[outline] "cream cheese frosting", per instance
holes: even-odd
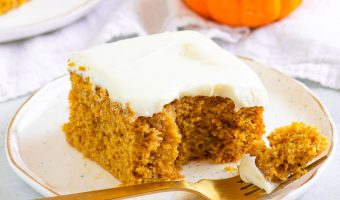
[[[228,97],[234,101],[236,111],[241,107],[264,106],[267,101],[267,92],[258,77],[249,67],[236,57],[218,46],[208,38],[194,31],[182,31],[178,32],[169,32],[123,40],[99,46],[83,51],[74,53],[70,58],[71,65],[70,70],[89,78],[94,84],[104,88],[108,91],[111,100],[119,102],[124,106],[128,103],[137,116],[150,116],[161,111],[164,105],[184,96],[215,96]],[[87,70],[78,70],[83,67]]]
[[[239,173],[242,180],[247,183],[251,183],[265,190],[268,194],[272,192],[279,185],[276,183],[270,182],[270,181],[266,179],[262,172],[260,171],[256,165],[256,161],[255,163],[256,158],[255,156],[251,156],[248,154],[246,154],[242,157],[239,168]]]

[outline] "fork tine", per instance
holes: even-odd
[[[261,189],[257,187],[251,191],[244,194],[244,196],[247,196],[259,191],[261,191]]]
[[[237,184],[238,182],[239,186],[239,190],[242,191],[244,198],[244,199],[249,200],[254,199],[258,199],[266,195],[266,192],[262,189],[253,184],[244,182],[240,177],[241,176],[236,176],[232,178],[234,178]]]
[[[247,188],[242,189],[242,188],[239,189],[241,193],[245,196],[247,196],[257,192],[262,191],[264,192],[265,191],[260,188],[252,184],[249,184],[249,187],[247,184]]]
[[[231,178],[218,180],[205,180],[200,183],[204,184],[210,182],[213,186],[216,192],[216,193],[220,195],[220,199],[240,199],[249,200],[258,199],[264,196],[265,192],[257,187],[255,185],[243,182],[239,176],[236,176]]]
[[[253,186],[253,184],[249,184],[240,188],[242,190],[244,190],[252,186]]]

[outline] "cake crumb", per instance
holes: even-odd
[[[74,67],[75,65],[75,63],[71,62],[67,65],[70,67]]]
[[[80,66],[78,67],[79,71],[86,71],[86,67],[84,66]]]
[[[225,171],[232,174],[236,174],[238,170],[239,169],[231,166],[226,166],[224,169]]]

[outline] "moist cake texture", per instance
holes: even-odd
[[[235,113],[233,103],[229,98],[199,96],[195,97],[184,97],[164,106],[163,111],[150,117],[139,117],[135,120],[135,114],[128,106],[125,110],[121,104],[111,101],[106,90],[97,86],[94,92],[93,87],[88,78],[84,79],[79,75],[71,73],[72,88],[69,97],[70,103],[70,122],[64,125],[64,129],[68,142],[83,153],[87,157],[97,162],[124,183],[130,184],[181,178],[180,168],[190,160],[205,159],[211,159],[217,163],[229,162],[238,160],[249,147],[254,140],[258,140],[264,132],[264,128],[262,116],[263,107],[242,108]]]
[[[18,7],[24,3],[28,1],[26,0],[0,0],[0,15],[1,15],[8,12],[9,11],[13,9]]]
[[[300,122],[294,122],[290,125],[277,128],[267,137],[270,143],[270,148],[266,147],[263,141],[255,142],[253,147],[250,152],[252,155],[256,156],[256,164],[268,180],[275,182],[286,181],[290,174],[294,174],[298,177],[308,172],[304,169],[308,163],[318,156],[327,149],[329,143],[326,137],[320,134],[317,128]]]
[[[275,129],[268,137],[270,147],[266,147],[264,140],[259,140],[254,142],[253,145],[243,157],[240,164],[239,171],[241,179],[248,183],[252,183],[263,189],[265,189],[267,193],[271,193],[279,184],[279,183],[288,179],[290,175],[294,174],[297,179],[308,171],[305,169],[309,163],[318,156],[319,156],[328,148],[329,143],[326,137],[320,134],[320,132],[315,127],[299,122],[293,122],[292,124]]]
[[[68,142],[89,158],[95,161],[125,184],[135,184],[165,180],[170,180],[182,178],[180,171],[182,166],[193,160],[206,159],[216,163],[221,163],[238,160],[251,146],[254,141],[259,140],[264,132],[264,127],[262,115],[266,98],[266,91],[254,72],[230,54],[226,53],[205,37],[190,31],[186,31],[179,33],[165,33],[153,36],[128,40],[95,48],[84,52],[76,53],[69,61],[72,88],[69,95],[70,109],[69,122],[65,124],[63,128]],[[122,56],[118,58],[113,58],[120,49]],[[212,55],[209,59],[205,58],[206,54]],[[237,78],[245,78],[242,82]],[[124,53],[125,49],[130,51]],[[234,77],[240,75],[244,77]]]

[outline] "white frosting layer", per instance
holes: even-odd
[[[107,89],[111,99],[120,102],[124,106],[127,102],[138,116],[152,116],[153,114],[161,111],[164,105],[184,96],[218,96],[231,98],[235,104],[235,111],[241,107],[264,106],[267,100],[267,93],[261,82],[253,71],[245,64],[233,55],[217,46],[214,42],[199,33],[192,31],[183,31],[179,32],[170,32],[124,40],[95,47],[91,49],[75,53],[71,57],[69,61],[77,66],[69,68],[84,76],[88,76],[93,83]],[[78,66],[85,66],[89,69],[83,72],[78,70]]]
[[[246,154],[242,157],[239,168],[239,173],[242,180],[247,183],[251,183],[265,190],[268,194],[272,192],[278,185],[277,183],[274,183],[267,180],[262,173],[258,168],[255,162],[256,158],[255,156],[251,156],[248,154]]]

